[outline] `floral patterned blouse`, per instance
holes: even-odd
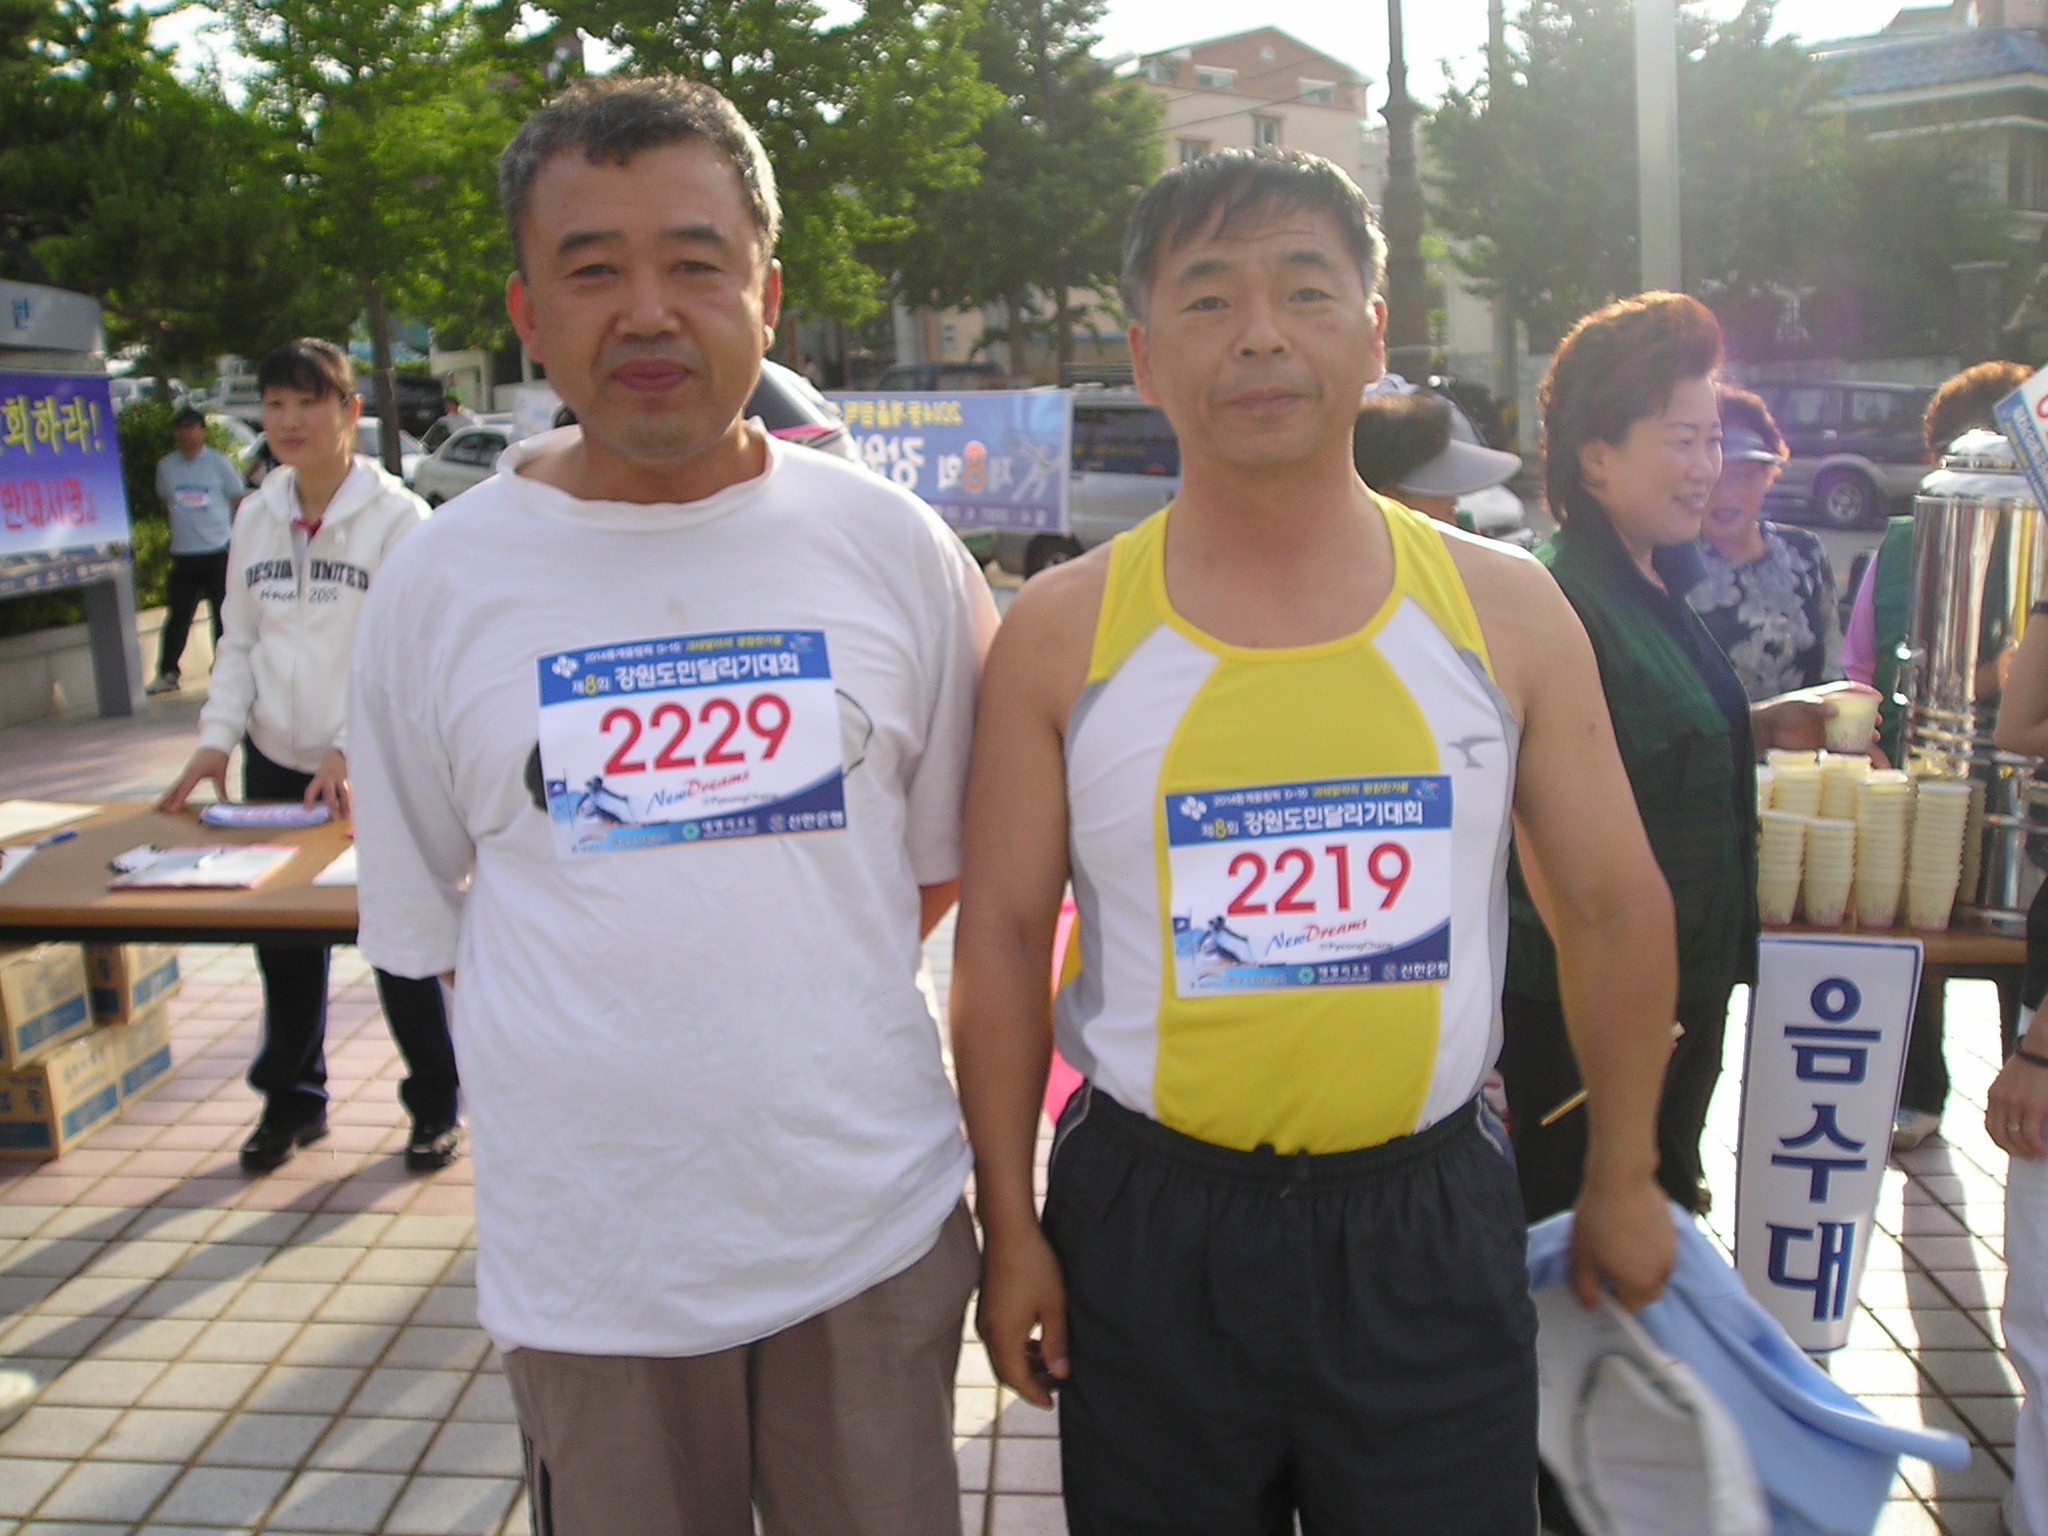
[[[1698,547],[1706,577],[1687,594],[1687,599],[1726,654],[1752,702],[1840,677],[1840,641],[1835,581],[1819,539],[1806,529],[1763,522],[1760,526],[1767,552],[1754,562],[1730,562],[1702,540]]]

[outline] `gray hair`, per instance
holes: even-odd
[[[498,188],[518,267],[524,272],[521,226],[531,188],[542,166],[557,155],[580,150],[593,165],[608,159],[622,166],[641,150],[697,139],[709,143],[729,160],[739,176],[752,219],[761,240],[764,264],[773,254],[781,218],[773,172],[758,137],[730,100],[711,87],[673,75],[586,77],[579,80],[528,119],[498,159]]]
[[[1385,243],[1365,195],[1342,169],[1325,158],[1292,148],[1262,146],[1217,151],[1168,170],[1141,196],[1130,217],[1124,247],[1120,291],[1129,313],[1144,321],[1151,287],[1164,257],[1185,241],[1210,233],[1223,234],[1244,217],[1285,207],[1325,211],[1333,217],[1359,269],[1368,299],[1381,291],[1386,259]]]

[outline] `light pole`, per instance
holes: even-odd
[[[1677,53],[1676,20],[1677,0],[1635,0],[1634,12],[1639,170],[1639,242],[1643,290],[1682,290],[1676,78]]]
[[[1511,302],[1505,293],[1497,292],[1492,305],[1493,335],[1493,392],[1501,410],[1519,412],[1519,375],[1516,324]],[[1497,118],[1510,85],[1506,45],[1504,0],[1489,0],[1488,65],[1488,116],[1494,120],[1496,168],[1506,162],[1505,125]]]
[[[1428,375],[1431,356],[1424,265],[1420,247],[1425,220],[1424,199],[1417,172],[1414,138],[1415,105],[1407,93],[1401,0],[1388,0],[1389,39],[1388,100],[1383,112],[1389,133],[1388,177],[1384,197],[1385,232],[1388,244],[1387,299],[1389,314],[1386,339],[1387,367],[1392,371],[1419,377]]]

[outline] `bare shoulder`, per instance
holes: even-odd
[[[1075,560],[1050,568],[1027,581],[1010,604],[990,652],[986,686],[993,692],[1021,695],[1041,702],[1062,722],[1084,682],[1107,578],[1110,550],[1106,543]]]
[[[1545,566],[1530,553],[1518,547],[1448,528],[1442,530],[1446,544],[1478,617],[1498,683],[1520,716],[1542,685],[1560,667],[1577,661],[1588,646],[1579,618]]]

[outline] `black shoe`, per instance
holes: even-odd
[[[267,1117],[261,1121],[240,1149],[239,1162],[245,1173],[268,1173],[291,1159],[298,1147],[308,1145],[325,1137],[329,1130],[326,1118],[323,1114],[314,1120],[292,1122],[273,1120]]]
[[[430,1173],[446,1168],[461,1156],[462,1134],[459,1123],[432,1121],[415,1121],[405,1152],[405,1166],[409,1172]]]

